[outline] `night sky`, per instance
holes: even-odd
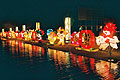
[[[64,26],[64,17],[69,15],[70,16],[71,16],[74,23],[78,20],[78,8],[82,8],[80,7],[86,8],[90,8],[103,9],[104,13],[105,16],[110,17],[115,17],[117,21],[117,24],[120,24],[120,10],[119,6],[120,2],[119,0],[58,0],[60,1],[56,0],[18,0],[5,0],[0,2],[0,21],[1,23],[7,21],[18,23],[22,25],[23,24],[29,24],[27,23],[34,24],[34,26],[36,21],[40,21],[41,22],[41,26],[53,28],[52,27]]]

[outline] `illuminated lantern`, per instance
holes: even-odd
[[[2,35],[0,36],[4,36],[4,29],[2,29]]]
[[[80,44],[82,48],[89,49],[93,47],[95,42],[95,38],[94,33],[90,30],[82,30],[79,34],[79,44]],[[83,36],[83,34],[84,34],[84,35]]]
[[[20,37],[18,35],[18,27],[16,27],[15,36],[16,38]]]
[[[36,40],[37,39],[37,35],[36,31],[33,31],[32,34],[32,40]]]
[[[64,29],[63,28],[62,30],[60,26],[59,29],[57,31],[57,36],[59,37],[57,37],[59,40],[58,44],[60,45],[60,44],[64,45],[65,44],[64,39],[66,37],[66,33]]]
[[[37,32],[37,39],[38,41],[42,41],[42,36],[45,34],[43,30],[39,29],[35,32]]]
[[[40,28],[40,22],[36,22],[36,30],[39,30]]]
[[[48,34],[48,39],[50,42],[50,44],[54,44],[54,42],[55,42],[57,37],[55,33],[54,32],[50,32],[49,36]]]
[[[53,31],[53,29],[48,29],[47,32],[47,37],[50,33],[51,32]]]
[[[68,40],[72,39],[70,38],[71,32],[71,18],[70,17],[66,17],[65,20],[65,26],[66,36],[65,40],[66,38],[66,42],[68,42]]]
[[[22,25],[23,32],[24,31],[26,31],[26,25]]]
[[[15,33],[16,32],[12,31],[12,38],[15,38]]]
[[[99,49],[105,50],[108,46],[110,46],[115,49],[118,49],[117,43],[119,43],[119,41],[117,37],[118,36],[113,36],[116,31],[115,29],[118,27],[114,26],[116,25],[112,23],[108,23],[104,26],[103,31],[103,33],[101,35],[96,38],[96,42],[99,47]]]
[[[22,30],[19,35],[21,39],[24,39],[24,34],[26,30],[26,25],[22,25]]]
[[[24,39],[24,31],[21,31],[20,34],[20,38],[23,39]]]
[[[12,29],[11,27],[9,32],[8,30],[8,38],[12,38]]]
[[[79,41],[78,43],[79,39],[79,34],[77,32],[73,32],[71,35],[71,38],[72,44],[76,44],[79,45]]]
[[[28,40],[31,40],[32,38],[32,32],[34,32],[34,30],[29,30],[28,33]]]
[[[24,39],[27,40],[28,40],[28,33],[26,32],[24,32]]]

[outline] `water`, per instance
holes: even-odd
[[[22,41],[8,40],[3,40],[5,41],[0,41],[0,80],[120,80],[120,74],[119,76],[120,70],[119,66],[120,68],[119,62],[115,63],[105,61],[101,60],[95,60],[95,59],[82,56],[74,54],[70,52],[64,52],[52,49],[43,48],[38,46],[33,45],[24,43]]]

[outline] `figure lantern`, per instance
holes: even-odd
[[[21,31],[20,34],[20,38],[23,39],[24,39],[24,31]]]
[[[12,31],[12,38],[15,38],[15,33],[16,32]]]
[[[33,31],[32,34],[32,40],[36,40],[37,39],[37,35],[36,31]]]
[[[50,32],[49,36],[48,34],[48,39],[50,42],[50,44],[54,44],[54,43],[56,40],[57,36],[54,32]]]
[[[16,38],[20,37],[18,35],[19,31],[18,33],[18,27],[16,27],[15,36]]]
[[[42,36],[45,34],[43,30],[39,29],[35,32],[37,32],[37,39],[38,41],[42,41]]]
[[[79,34],[79,44],[80,44],[82,48],[88,49],[93,48],[95,42],[95,38],[94,33],[90,30],[82,30]]]
[[[24,38],[25,40],[29,40],[28,37],[28,32],[24,32]]]
[[[28,33],[28,40],[31,40],[32,38],[32,32],[34,32],[34,30],[29,30]]]
[[[11,27],[9,32],[8,30],[8,38],[12,38],[12,29]]]
[[[58,44],[60,45],[60,44],[64,45],[65,44],[64,39],[66,37],[66,33],[64,29],[63,28],[62,30],[60,26],[59,29],[57,31],[57,36],[59,37],[57,37],[59,40]]]
[[[0,36],[4,36],[5,32],[4,33],[4,29],[2,29],[2,35]]]
[[[78,43],[79,39],[79,33],[75,32],[73,32],[71,36],[71,38],[72,44],[76,44],[79,45],[79,41]]]
[[[116,25],[112,23],[108,23],[104,26],[103,31],[103,33],[99,36],[96,38],[96,42],[99,47],[99,49],[106,50],[107,47],[110,46],[115,49],[118,49],[117,43],[119,43],[119,41],[117,37],[118,36],[113,36],[116,31],[115,29],[118,27],[114,26]]]

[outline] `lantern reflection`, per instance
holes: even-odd
[[[118,65],[116,63],[108,62],[100,60],[96,63],[96,70],[99,76],[100,74],[101,78],[102,76],[104,80],[114,80],[116,72],[117,74],[118,72],[117,71]]]
[[[70,65],[69,54],[69,53],[55,50],[51,49],[48,49],[49,59],[50,60],[54,60],[56,67],[58,67],[59,66],[61,70],[63,65],[67,68],[71,67],[68,65]]]
[[[38,57],[42,55],[44,56],[44,51],[45,53],[44,48],[37,46],[29,44],[25,44],[24,42],[15,40],[5,40],[7,41],[2,41],[2,43],[3,47],[4,47],[8,48],[10,52],[11,52],[13,56],[26,57],[30,57],[31,59],[34,55],[34,57]]]

